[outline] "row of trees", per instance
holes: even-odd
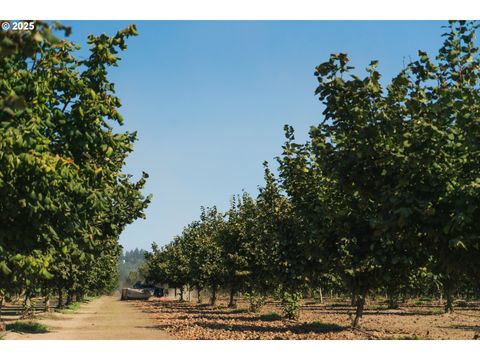
[[[318,81],[316,93],[324,107],[324,122],[310,129],[308,142],[295,142],[293,127],[285,126],[286,140],[276,176],[265,166],[265,182],[255,199],[247,194],[234,198],[231,208],[223,215],[215,208],[203,209],[200,219],[190,224],[169,244],[147,255],[150,278],[178,287],[188,284],[197,288],[210,287],[214,304],[217,287],[230,289],[232,306],[235,293],[240,291],[252,298],[252,304],[259,303],[258,296],[277,294],[282,301],[287,316],[294,318],[298,315],[299,301],[306,288],[335,287],[351,295],[356,309],[354,327],[359,325],[367,295],[379,291],[386,292],[393,307],[401,294],[422,294],[437,288],[445,294],[445,311],[453,311],[453,293],[457,291],[478,293],[480,260],[480,60],[474,38],[478,23],[459,21],[449,23],[443,44],[434,60],[421,50],[418,59],[411,62],[384,88],[381,83],[376,61],[372,61],[364,77],[353,75],[347,54],[334,54],[314,71]]]
[[[70,303],[75,295],[80,298],[86,294],[97,294],[117,288],[117,266],[121,248],[117,240],[125,226],[141,216],[150,200],[141,194],[147,177],[146,173],[136,182],[122,170],[127,155],[132,151],[136,133],[114,131],[113,126],[121,125],[123,121],[118,109],[121,105],[113,84],[108,79],[108,67],[118,65],[118,51],[126,49],[125,39],[136,34],[135,26],[130,26],[111,37],[104,34],[87,38],[90,49],[88,56],[79,59],[76,54],[80,47],[70,41],[58,38],[53,33],[63,31],[67,37],[71,30],[61,25],[36,22],[34,31],[5,31],[0,33],[0,307],[4,299],[15,296],[24,296],[27,309],[33,296],[44,295],[48,307],[51,294],[57,293],[61,307],[65,299]]]

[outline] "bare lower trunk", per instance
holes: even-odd
[[[355,290],[352,290],[351,295],[351,306],[355,306],[356,304],[356,294]]]
[[[183,285],[180,289],[180,301],[183,302],[184,300],[184,290]]]
[[[4,296],[0,297],[0,324],[2,321],[2,310],[4,303],[4,297],[2,297]]]
[[[201,289],[199,288],[197,288],[197,303],[200,304],[201,304],[202,300],[201,302]]]
[[[62,308],[63,306],[63,293],[62,289],[58,289],[58,301],[57,308]]]
[[[67,296],[66,304],[67,306],[71,304],[73,301],[73,293],[70,291],[68,291]]]
[[[236,291],[233,289],[231,289],[230,292],[229,302],[228,307],[231,308],[235,308],[236,306],[235,295]]]
[[[389,297],[388,302],[388,309],[398,309],[398,302],[396,297]]]
[[[446,285],[445,286],[445,296],[446,300],[445,309],[445,313],[453,313],[453,298],[449,284],[448,284]]]
[[[358,296],[357,295],[356,306],[356,312],[354,320],[352,326],[354,328],[358,328],[360,324],[361,318],[362,318],[365,304],[366,297],[366,293],[363,293]]]
[[[0,298],[0,332],[6,331],[6,325],[2,320],[2,308],[4,304],[4,298],[2,295]]]
[[[211,300],[210,303],[212,306],[216,305],[216,286],[212,286]]]
[[[25,297],[24,302],[23,317],[25,317],[27,318],[35,315],[35,310],[34,305],[32,308],[32,303],[31,298],[29,294],[26,294]]]
[[[44,309],[45,312],[49,312],[51,311],[50,302],[50,294],[48,291],[45,296],[45,300]]]
[[[397,309],[398,307],[398,295],[395,291],[390,289],[390,290],[387,291],[388,307],[388,309]]]
[[[322,289],[323,288],[319,287],[319,296],[320,304],[323,304],[323,296]]]

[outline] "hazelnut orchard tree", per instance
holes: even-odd
[[[100,293],[116,287],[116,266],[120,248],[117,239],[127,224],[140,217],[150,200],[141,194],[147,174],[137,182],[132,182],[131,177],[122,172],[126,157],[133,149],[136,133],[116,132],[111,126],[124,122],[118,110],[121,105],[113,84],[108,79],[108,67],[118,65],[118,51],[126,49],[125,39],[137,33],[133,24],[113,36],[89,36],[90,55],[85,60],[76,58],[78,46],[66,39],[60,39],[53,35],[54,30],[63,30],[67,37],[71,30],[57,24],[51,26],[43,22],[36,22],[34,31],[0,32],[0,295],[25,294],[27,307],[31,297],[41,291],[48,299],[52,291],[56,290],[61,300],[64,290],[70,302],[74,294],[80,297],[87,293]]]
[[[293,129],[287,129],[287,142],[280,164],[281,175],[287,192],[303,218],[307,219],[320,254],[333,272],[341,275],[352,292],[357,309],[353,327],[358,327],[368,292],[396,281],[406,282],[410,273],[423,264],[440,277],[445,292],[447,312],[452,310],[452,292],[461,277],[471,271],[470,267],[478,266],[479,230],[475,219],[479,213],[479,126],[479,62],[474,42],[475,22],[451,22],[435,63],[431,61],[425,52],[419,51],[419,60],[410,63],[384,90],[381,85],[376,60],[371,63],[364,78],[352,75],[347,54],[336,54],[315,69],[319,84],[316,92],[325,107],[325,121],[310,130],[310,141],[302,145],[293,143]]]

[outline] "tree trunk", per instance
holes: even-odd
[[[446,283],[444,287],[446,301],[445,308],[445,313],[453,313],[453,299],[451,291],[451,287],[449,283]]]
[[[68,291],[67,294],[67,299],[66,304],[67,306],[71,304],[73,300],[73,293],[70,291]]]
[[[234,288],[231,288],[230,290],[230,294],[228,307],[231,308],[236,308],[235,294],[236,292]]]
[[[45,298],[44,311],[47,312],[51,312],[50,303],[50,292],[48,291],[47,290],[45,294]]]
[[[63,306],[63,293],[62,289],[58,289],[58,301],[57,308],[62,308]]]
[[[398,307],[398,295],[394,290],[390,289],[391,290],[387,290],[388,308],[389,309],[397,309]]]
[[[398,303],[396,297],[392,296],[390,296],[388,300],[388,309],[397,309],[398,307]]]
[[[0,298],[0,324],[2,321],[2,310],[4,303],[4,298],[2,295]]]
[[[323,304],[323,298],[322,287],[319,287],[319,296],[320,304]]]
[[[197,289],[197,303],[200,304],[202,303],[201,298],[201,290],[198,286]]]
[[[181,287],[180,288],[180,302],[183,302],[184,300],[184,290],[183,286]]]
[[[355,306],[356,304],[356,291],[354,290],[352,290],[351,295],[351,306]]]
[[[213,286],[212,287],[211,300],[210,302],[211,306],[217,305],[216,304],[216,287],[215,285]]]
[[[24,305],[23,316],[26,317],[30,317],[34,315],[35,315],[35,310],[33,306],[32,308],[32,303],[31,298],[29,293],[27,293],[25,294]]]
[[[352,326],[354,328],[359,328],[360,321],[363,315],[364,308],[366,297],[366,292],[363,293],[358,295],[356,301],[356,312],[354,320]]]

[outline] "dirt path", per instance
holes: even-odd
[[[119,300],[117,296],[104,296],[81,306],[79,310],[74,313],[68,314],[59,314],[57,313],[45,316],[37,321],[48,326],[49,332],[38,334],[22,334],[10,332],[6,335],[4,339],[9,340],[18,339],[25,340],[29,339],[48,340],[48,339],[55,340],[118,340],[139,339],[144,340],[167,339],[172,339],[172,336],[161,330],[149,316],[127,302]]]

